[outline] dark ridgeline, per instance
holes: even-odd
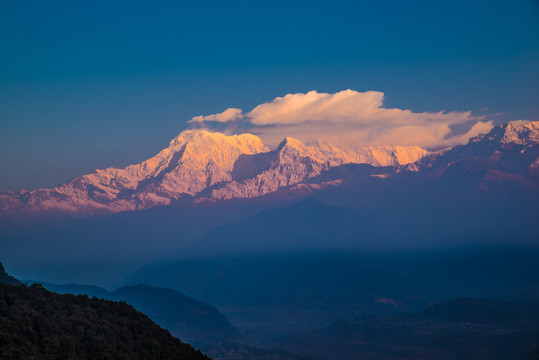
[[[185,360],[209,359],[198,350],[174,337],[168,331],[161,328],[145,315],[139,312],[123,301],[117,302],[93,298],[83,295],[60,295],[49,291],[37,284],[27,287],[23,285],[14,285],[1,282],[5,279],[12,283],[14,279],[6,274],[1,267],[0,272],[0,359],[13,360],[37,358],[38,359],[173,359]]]
[[[174,336],[187,341],[208,341],[212,340],[229,341],[238,341],[241,337],[240,332],[214,307],[208,304],[186,296],[175,290],[144,285],[127,286],[112,291],[108,291],[100,287],[71,284],[65,285],[42,283],[41,285],[49,290],[62,294],[70,294],[94,296],[109,300],[126,302],[145,314],[158,324],[171,332]]]
[[[12,276],[8,275],[5,270],[1,262],[0,265],[0,283],[2,283],[14,285],[22,285],[22,282]]]

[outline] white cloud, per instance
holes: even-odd
[[[291,136],[307,142],[322,138],[326,138],[338,144],[354,146],[403,145],[417,145],[429,149],[438,149],[466,143],[469,138],[483,132],[488,132],[492,127],[492,121],[484,121],[484,116],[473,116],[470,111],[434,112],[425,112],[415,113],[410,110],[383,107],[384,93],[375,91],[359,92],[351,90],[346,90],[331,94],[312,91],[305,93],[289,94],[259,105],[244,115],[240,109],[228,109],[219,114],[195,117],[190,122],[203,123],[209,121],[225,122],[232,125],[240,120],[250,125],[249,131],[258,135],[269,145],[274,145],[279,142],[286,136]],[[464,126],[468,131],[456,133],[451,129]]]
[[[295,124],[308,121],[328,121],[337,123],[342,122],[353,122],[361,118],[362,119],[370,120],[370,116],[376,113],[376,110],[382,106],[383,94],[382,92],[369,91],[362,93],[350,90],[346,90],[334,94],[320,93],[313,91],[307,93],[289,94],[283,97],[279,97],[269,102],[259,105],[247,114],[253,124],[259,125],[278,124]]]
[[[229,108],[224,111],[220,113],[206,116],[196,116],[187,122],[190,123],[201,123],[209,121],[224,122],[232,122],[242,118],[243,116],[241,109],[233,108]]]

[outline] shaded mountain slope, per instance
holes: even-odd
[[[202,253],[220,254],[227,253],[232,254],[251,253],[255,251],[292,251],[300,249],[309,249],[330,248],[337,249],[345,247],[354,248],[361,230],[357,226],[359,215],[357,211],[343,207],[329,206],[323,202],[312,199],[307,199],[291,205],[263,211],[248,218],[217,227],[209,232],[195,243],[188,251],[198,251]]]

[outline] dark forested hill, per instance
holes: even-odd
[[[108,291],[100,287],[74,284],[64,285],[42,283],[42,285],[49,290],[62,294],[73,294],[93,296],[114,301],[124,301],[150,317],[154,321],[180,339],[191,341],[195,340],[200,341],[214,340],[237,341],[241,336],[239,331],[214,307],[208,304],[186,296],[174,290],[144,285],[139,285],[119,288],[114,291]]]
[[[61,295],[51,292],[36,284],[29,287],[0,283],[0,359],[9,359],[109,359],[209,359],[199,351],[175,338],[167,331],[157,325],[145,315],[124,302],[116,302],[93,298],[83,295]]]

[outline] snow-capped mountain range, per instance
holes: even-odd
[[[139,210],[184,200],[197,202],[237,198],[252,198],[269,194],[281,189],[296,186],[333,168],[347,164],[366,164],[378,167],[392,167],[393,171],[420,171],[424,167],[432,167],[441,154],[430,154],[419,146],[404,147],[400,146],[368,147],[352,149],[339,147],[327,142],[305,145],[297,139],[286,137],[275,150],[269,150],[257,136],[250,134],[228,136],[221,133],[198,130],[186,130],[171,141],[168,147],[144,162],[121,169],[108,168],[75,178],[68,182],[55,188],[0,193],[0,213],[65,212],[81,216],[114,213],[131,210]],[[515,121],[494,128],[490,133],[471,139],[469,144],[460,148],[477,148],[477,144],[486,147],[493,142],[504,148],[509,148],[513,145],[523,147],[522,154],[529,148],[537,149],[539,142],[539,122]],[[529,173],[539,173],[539,158],[533,158],[529,167]],[[497,157],[500,150],[496,148],[491,156]],[[534,156],[537,151],[527,152]]]

